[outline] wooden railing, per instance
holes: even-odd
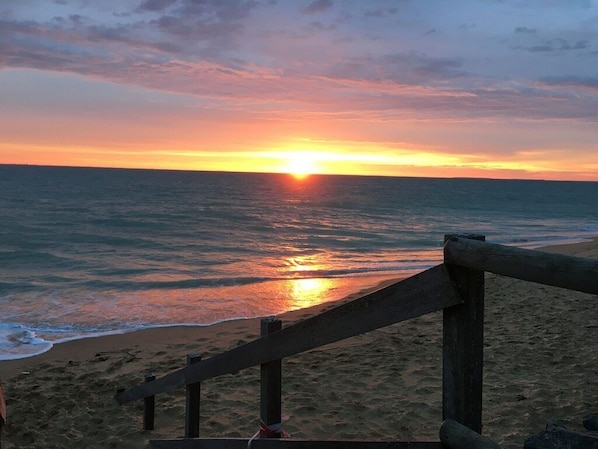
[[[261,365],[261,399],[260,414],[263,424],[261,438],[252,442],[252,448],[316,448],[320,449],[349,448],[370,449],[395,448],[440,449],[442,442],[321,441],[280,439],[281,359],[334,342],[436,311],[443,310],[443,389],[442,398],[443,420],[454,420],[477,433],[481,432],[482,414],[483,329],[484,313],[484,271],[598,295],[598,261],[486,243],[481,235],[455,236],[445,236],[444,263],[412,277],[284,328],[277,319],[262,319],[262,336],[258,339],[202,361],[199,356],[189,357],[187,367],[156,379],[147,376],[146,382],[128,390],[120,389],[115,397],[120,404],[145,399],[144,428],[153,428],[153,396],[185,386],[187,393],[184,439],[151,441],[156,448],[185,448],[230,449],[247,447],[248,439],[199,438],[199,400],[200,382],[257,365]]]
[[[444,251],[444,262],[448,265],[458,266],[538,283],[594,294],[598,294],[598,260],[518,248],[483,242],[474,239],[461,236],[446,236]]]

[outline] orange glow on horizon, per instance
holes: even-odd
[[[314,174],[360,175],[373,176],[454,177],[598,181],[598,162],[573,160],[558,164],[549,158],[539,160],[525,153],[507,156],[490,161],[475,155],[443,152],[434,148],[394,148],[388,143],[337,141],[324,141],[304,139],[295,139],[286,144],[271,144],[270,150],[263,150],[269,146],[262,144],[260,149],[224,149],[220,151],[198,150],[186,146],[178,149],[155,148],[148,145],[141,150],[133,145],[110,147],[51,145],[28,145],[0,142],[0,164],[9,164],[158,169],[239,172],[286,173],[301,181]]]
[[[485,117],[476,118],[446,117],[443,110],[420,114],[415,105],[412,112],[397,114],[377,103],[383,96],[397,94],[397,90],[411,98],[442,98],[442,102],[450,100],[457,94],[469,96],[474,94],[458,91],[383,83],[334,84],[336,105],[318,101],[315,111],[308,107],[317,91],[296,92],[270,105],[267,88],[254,104],[243,96],[228,104],[234,97],[204,103],[195,96],[159,90],[128,87],[76,74],[44,74],[40,71],[8,69],[5,74],[28,82],[26,101],[19,107],[6,111],[0,122],[0,164],[17,164],[236,172],[285,173],[299,180],[318,174],[380,176],[451,177],[583,180],[598,181],[598,156],[595,125],[591,120],[582,120]],[[44,80],[75,87],[80,97],[70,109],[61,103],[60,92],[44,89]],[[353,109],[349,94],[360,89],[380,93],[367,97],[373,104],[371,110],[365,103]],[[94,106],[100,91],[110,95]],[[267,82],[283,81],[275,77]]]

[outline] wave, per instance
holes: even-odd
[[[81,286],[97,289],[106,289],[110,290],[115,289],[125,291],[167,289],[189,289],[207,287],[222,287],[244,285],[265,282],[274,279],[261,277],[241,277],[239,278],[203,278],[185,279],[173,281],[113,281],[95,280],[83,282]]]
[[[41,354],[49,350],[53,345],[53,343],[38,337],[35,332],[26,328],[19,324],[7,323],[0,323],[0,360],[12,360],[30,357]]]
[[[8,266],[12,264],[38,264],[40,265],[51,264],[52,266],[63,265],[67,263],[72,259],[58,256],[49,252],[28,250],[10,250],[8,251],[0,251],[0,260],[3,260],[2,265]]]
[[[431,261],[414,261],[408,264],[403,264],[399,267],[394,266],[366,267],[359,267],[348,269],[302,270],[290,271],[288,275],[276,277],[248,277],[214,278],[196,278],[167,281],[116,281],[94,280],[81,283],[76,286],[94,289],[105,290],[137,291],[146,290],[216,288],[242,286],[254,284],[302,279],[325,278],[356,277],[375,275],[418,271],[427,269],[435,264]]]
[[[528,249],[536,249],[548,246],[572,244],[591,241],[596,235],[598,231],[590,231],[587,233],[578,233],[545,235],[534,235],[512,238],[498,239],[494,241],[498,243],[515,246]]]

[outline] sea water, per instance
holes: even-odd
[[[0,166],[0,359],[27,357],[47,350],[56,341],[165,325],[205,325],[225,320],[271,315],[338,299],[386,279],[410,275],[441,263],[443,235],[451,233],[485,234],[487,241],[532,248],[544,245],[578,241],[598,235],[598,183],[475,179],[443,179],[313,175],[301,180],[288,175],[20,166]]]

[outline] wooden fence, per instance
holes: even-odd
[[[487,243],[482,235],[447,235],[444,247],[444,263],[407,279],[284,328],[278,319],[263,319],[261,338],[205,360],[196,355],[190,355],[186,367],[157,379],[150,375],[146,376],[146,382],[128,390],[119,389],[115,397],[120,404],[143,399],[145,403],[144,428],[153,429],[154,395],[186,387],[185,439],[152,440],[153,447],[160,448],[244,449],[248,447],[249,439],[199,438],[200,382],[254,366],[261,365],[260,438],[251,442],[252,449],[307,448],[330,449],[344,448],[367,449],[440,449],[442,442],[321,441],[281,439],[281,359],[312,349],[435,311],[443,310],[443,361],[442,398],[443,420],[455,421],[480,434],[482,423],[483,324],[484,318],[484,271],[520,279],[598,295],[598,261]]]

